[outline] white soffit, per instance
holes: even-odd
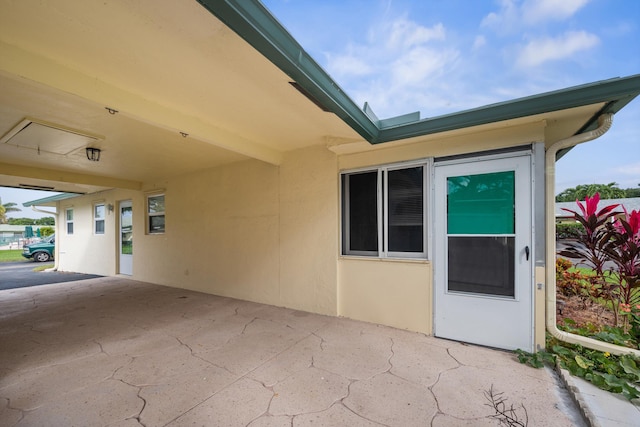
[[[44,152],[66,156],[85,147],[92,146],[102,138],[58,125],[44,122],[40,122],[30,118],[26,118],[8,132],[0,139],[0,143],[3,143],[40,152]]]

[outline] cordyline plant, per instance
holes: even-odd
[[[561,256],[580,260],[579,263],[593,268],[597,283],[600,287],[602,295],[613,303],[615,317],[614,326],[618,326],[618,310],[637,305],[640,293],[634,291],[640,287],[640,212],[635,211],[629,212],[623,208],[623,212],[615,211],[619,204],[608,206],[598,210],[599,194],[597,193],[592,197],[586,197],[584,204],[576,200],[580,212],[567,209],[562,209],[573,214],[573,218],[584,226],[584,233],[579,236],[575,243],[568,243],[565,249],[558,252]]]

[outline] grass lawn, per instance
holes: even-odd
[[[28,260],[21,256],[22,252],[22,249],[17,249],[13,250],[0,250],[0,262],[9,262],[26,261]]]
[[[32,271],[36,272],[40,272],[54,267],[54,264],[43,264],[45,265],[40,265],[34,268]]]

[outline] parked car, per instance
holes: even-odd
[[[43,239],[39,242],[27,245],[24,246],[22,256],[28,259],[32,259],[36,262],[46,262],[53,259],[55,250],[55,235],[52,235]]]

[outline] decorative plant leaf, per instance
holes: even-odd
[[[590,362],[592,361],[586,359],[579,355],[575,355],[574,359],[578,365],[579,366],[583,369],[587,369],[593,366],[593,362]]]
[[[634,382],[640,382],[640,370],[634,360],[627,356],[622,356],[620,360],[619,364],[626,373],[631,375],[635,377]]]

